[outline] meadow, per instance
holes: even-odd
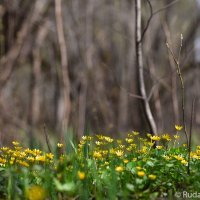
[[[167,133],[159,136],[154,136],[147,134],[143,138],[139,132],[133,131],[128,133],[126,138],[122,139],[115,139],[105,135],[83,136],[77,145],[72,141],[67,145],[58,142],[52,152],[45,152],[39,149],[31,149],[25,147],[17,141],[13,141],[11,147],[0,147],[0,195],[1,199],[17,200],[18,199],[36,200],[55,199],[156,199],[161,198],[174,199],[177,192],[187,191],[189,193],[200,191],[200,146],[195,146],[188,154],[188,149],[186,144],[180,142],[183,136],[182,127],[176,125],[173,136]],[[71,150],[65,150],[70,148]]]

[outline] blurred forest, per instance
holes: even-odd
[[[110,134],[114,136],[122,136],[126,132],[133,130],[146,132],[150,130],[142,109],[142,100],[139,95],[136,56],[135,29],[136,25],[135,8],[135,0],[36,0],[32,1],[18,0],[0,0],[0,143],[6,143],[14,139],[43,137],[44,124],[47,132],[62,137],[62,133],[68,130],[72,130],[80,138],[85,132]],[[149,103],[157,128],[157,133],[174,131],[174,124],[182,124],[182,112],[181,105],[180,84],[177,74],[175,64],[166,47],[166,40],[177,56],[180,48],[180,35],[183,34],[183,44],[180,59],[180,64],[185,84],[186,106],[186,120],[188,125],[190,120],[191,106],[194,95],[198,98],[200,85],[200,6],[199,0],[142,0],[142,31],[147,27],[142,43],[145,85]],[[200,112],[199,100],[197,99],[195,110],[194,131],[198,132],[200,124]]]

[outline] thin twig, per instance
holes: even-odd
[[[189,175],[190,173],[190,160],[191,146],[192,140],[191,142],[192,137],[192,133],[193,123],[195,115],[195,108],[196,96],[193,98],[192,107],[190,122],[190,125],[189,138],[188,154],[188,164],[187,168],[188,166],[187,171]]]
[[[150,16],[144,29],[142,33],[141,40],[138,42],[141,42],[142,41],[147,30],[149,26],[151,20],[153,16],[153,9],[150,1],[148,0],[147,0],[150,10]]]
[[[189,143],[187,129],[186,125],[185,114],[185,92],[184,83],[180,67],[179,62],[175,56],[168,43],[166,43],[166,45],[170,53],[171,54],[176,65],[177,73],[179,77],[181,85],[182,103],[182,115],[183,123],[184,131],[187,143],[187,149],[189,145]]]
[[[51,153],[52,151],[51,152],[51,147],[48,135],[47,133],[45,124],[44,123],[43,127],[45,138],[49,152]]]
[[[150,0],[147,0],[148,6],[149,4],[150,12],[150,16],[147,21],[147,23],[142,33],[141,40],[139,42],[141,43],[147,30],[154,15],[158,14],[160,12],[165,10],[173,5],[178,1],[180,0],[175,0],[163,7],[159,9],[154,12],[153,13],[153,8],[151,3]]]

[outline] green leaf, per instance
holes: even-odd
[[[133,184],[127,183],[126,186],[127,189],[133,192],[134,192],[135,188]]]
[[[54,179],[54,182],[56,187],[58,191],[65,192],[73,192],[75,190],[75,186],[74,182],[67,182],[63,184],[61,183],[56,179]]]

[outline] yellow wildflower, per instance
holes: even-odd
[[[178,131],[182,130],[183,126],[177,125],[175,125],[175,129]]]
[[[175,158],[180,161],[181,161],[185,159],[180,155],[174,155],[174,159]]]
[[[141,170],[142,168],[139,166],[136,167],[137,170]]]
[[[168,141],[171,141],[170,135],[168,134],[164,134],[163,136],[162,134],[162,139],[164,139]]]
[[[123,161],[126,165],[129,161],[128,159],[124,159]]]
[[[132,143],[134,140],[131,138],[127,138],[125,139],[127,143]]]
[[[121,172],[125,169],[121,166],[117,166],[115,169],[115,171],[120,172]]]
[[[57,147],[60,148],[64,147],[63,146],[63,144],[61,143],[57,143]]]
[[[161,148],[162,150],[163,146],[156,146],[156,148],[160,150]]]
[[[102,154],[98,151],[94,151],[93,153],[93,157],[96,158],[102,158]]]
[[[104,138],[107,142],[112,143],[113,141],[113,139],[109,137],[106,137]]]
[[[52,159],[53,159],[54,155],[51,153],[47,153],[46,156],[47,158]]]
[[[160,139],[160,137],[158,136],[151,136],[150,139],[154,141],[159,141]]]
[[[139,177],[144,177],[145,176],[145,172],[143,171],[138,171],[137,174]]]
[[[151,174],[147,177],[151,180],[155,180],[156,179],[156,175]]]
[[[40,186],[38,185],[34,185],[30,187],[27,192],[27,199],[32,200],[44,200],[46,198],[46,194],[45,190]]]
[[[134,136],[140,135],[139,134],[139,132],[133,131],[132,132]]]
[[[80,171],[78,171],[78,176],[80,180],[84,180],[85,178],[85,173]]]
[[[38,156],[40,155],[36,156],[35,160],[38,161],[45,162],[46,161],[46,157],[44,156]]]
[[[118,150],[114,153],[119,157],[123,156],[124,152],[125,151],[119,150]]]
[[[19,142],[15,141],[12,142],[12,143],[14,146],[18,146],[19,144]]]
[[[181,163],[185,165],[189,163],[187,161],[183,159],[181,162]]]
[[[178,135],[174,135],[174,136],[175,139],[179,139],[181,137]]]

